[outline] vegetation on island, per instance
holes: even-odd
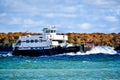
[[[67,34],[69,38],[68,42],[73,43],[82,44],[80,43],[92,42],[96,45],[105,46],[105,45],[113,47],[116,47],[120,45],[120,33],[116,34],[117,33],[104,34],[106,33],[69,33]]]
[[[78,44],[82,44],[88,42],[92,42],[96,45],[104,46],[105,45],[110,46],[115,48],[119,46],[120,44],[120,33],[111,33],[107,34],[103,33],[67,33],[66,36],[67,34],[69,39],[68,41],[69,43]],[[3,50],[12,50],[12,43],[13,43],[20,37],[18,36],[29,35],[39,35],[42,33],[35,33],[17,32],[11,33],[13,32],[8,32],[10,33],[0,33],[0,51]]]

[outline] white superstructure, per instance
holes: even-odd
[[[33,35],[20,36],[18,40],[17,39],[16,43],[13,44],[13,48],[15,49],[16,48],[20,50],[33,49],[48,48],[54,47],[61,46],[61,47],[66,46],[66,41],[68,40],[68,36],[66,35],[57,35],[56,32],[56,28],[54,27],[50,27],[48,28],[44,28],[43,30],[43,34],[42,35],[38,35],[32,36]]]

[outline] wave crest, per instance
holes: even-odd
[[[109,46],[97,46],[95,47],[89,51],[88,51],[85,53],[80,52],[74,53],[69,53],[59,54],[62,55],[72,55],[70,56],[79,55],[84,55],[97,54],[107,54],[112,55],[119,54],[114,50],[115,49]]]
[[[2,56],[3,57],[12,56],[12,52],[0,52],[0,58]]]

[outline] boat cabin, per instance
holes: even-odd
[[[56,28],[54,27],[51,27],[47,28],[43,28],[43,34],[41,35],[36,35],[32,36],[34,35],[20,36],[19,38],[16,42],[16,43],[13,44],[14,49],[16,47],[20,49],[31,49],[32,47],[32,49],[47,48],[61,46],[61,47],[66,46],[66,41],[68,40],[68,36],[66,35],[57,35],[56,32]]]

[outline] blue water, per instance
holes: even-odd
[[[48,56],[33,57],[23,56],[9,56],[11,55],[6,56],[4,55],[0,56],[0,80],[120,80],[120,57],[119,53],[117,54],[112,55],[110,54],[104,54],[98,53],[98,54],[80,55],[66,55]],[[3,54],[2,52],[1,54]]]

